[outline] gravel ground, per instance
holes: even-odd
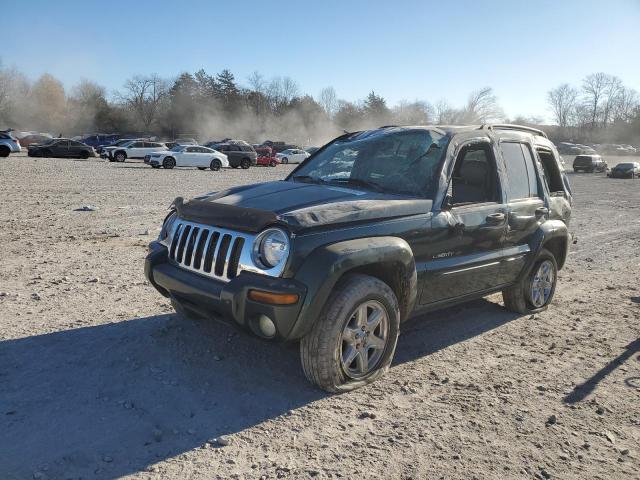
[[[147,284],[142,273],[147,243],[156,236],[168,205],[176,195],[190,196],[235,185],[283,178],[292,166],[215,172],[192,170],[153,170],[140,163],[112,164],[97,160],[32,159],[20,155],[0,160],[0,244],[4,247],[0,269],[0,479],[136,478],[461,478],[522,478],[605,479],[640,478],[640,284],[640,180],[611,180],[600,174],[571,175],[576,198],[572,228],[579,238],[561,275],[555,301],[549,311],[533,316],[517,316],[503,309],[499,295],[429,315],[405,325],[394,365],[382,381],[346,395],[328,395],[308,385],[299,366],[297,345],[279,345],[258,340],[221,323],[185,320],[173,314],[170,304]],[[85,204],[97,207],[96,211],[74,211]]]

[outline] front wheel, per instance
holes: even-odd
[[[9,148],[10,147],[4,146],[6,145],[1,145],[0,148],[0,157],[1,157],[5,158],[9,156],[11,152]]]
[[[288,164],[288,159],[289,158],[285,157],[283,158],[282,158],[281,162],[284,164]]]
[[[322,389],[331,392],[343,392],[352,390],[373,382],[382,377],[389,367],[394,356],[399,330],[400,316],[397,298],[389,286],[377,278],[366,275],[355,274],[346,276],[335,288],[326,303],[320,316],[309,333],[301,340],[300,349],[302,366],[307,379]]]
[[[120,162],[125,162],[126,158],[126,154],[123,152],[117,152],[115,156],[115,161]]]
[[[80,158],[86,160],[89,158],[89,152],[85,151],[82,151],[80,154]]]
[[[168,169],[172,169],[174,168],[176,164],[175,159],[171,158],[173,157],[168,157],[163,160],[163,168]]]
[[[542,249],[534,265],[520,281],[514,285],[502,291],[505,308],[512,311],[523,314],[530,314],[545,310],[551,302],[555,292],[557,281],[557,263],[555,258],[552,253],[545,249]]]
[[[210,169],[213,171],[218,171],[220,170],[222,165],[220,160],[218,159],[213,159],[210,164]]]

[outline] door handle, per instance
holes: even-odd
[[[486,222],[489,224],[494,225],[498,225],[504,222],[506,217],[504,213],[495,213],[488,215],[486,218]]]
[[[549,213],[549,211],[547,207],[540,207],[535,210],[535,216],[538,220],[545,216]]]

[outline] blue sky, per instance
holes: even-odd
[[[550,116],[545,102],[546,92],[563,81],[578,85],[586,74],[602,71],[619,76],[627,86],[640,90],[640,0],[581,1],[412,1],[300,1],[119,1],[45,1],[15,0],[2,2],[2,16],[14,21],[3,22],[1,60],[5,66],[13,66],[34,79],[48,71],[70,87],[82,78],[94,79],[113,93],[133,74],[155,73],[168,78],[203,68],[211,74],[228,67],[242,84],[255,69],[267,77],[279,75],[295,78],[302,90],[316,96],[324,86],[333,85],[341,99],[357,100],[373,89],[393,104],[402,99],[436,101],[443,97],[455,105],[462,104],[471,90],[491,85],[508,115]]]

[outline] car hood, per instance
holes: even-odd
[[[343,187],[283,181],[278,181],[239,187],[199,197],[184,203],[181,198],[176,200],[179,213],[184,218],[213,224],[225,227],[258,232],[270,224],[284,223],[293,231],[356,222],[366,222],[429,213],[432,206],[431,200],[361,190]]]

